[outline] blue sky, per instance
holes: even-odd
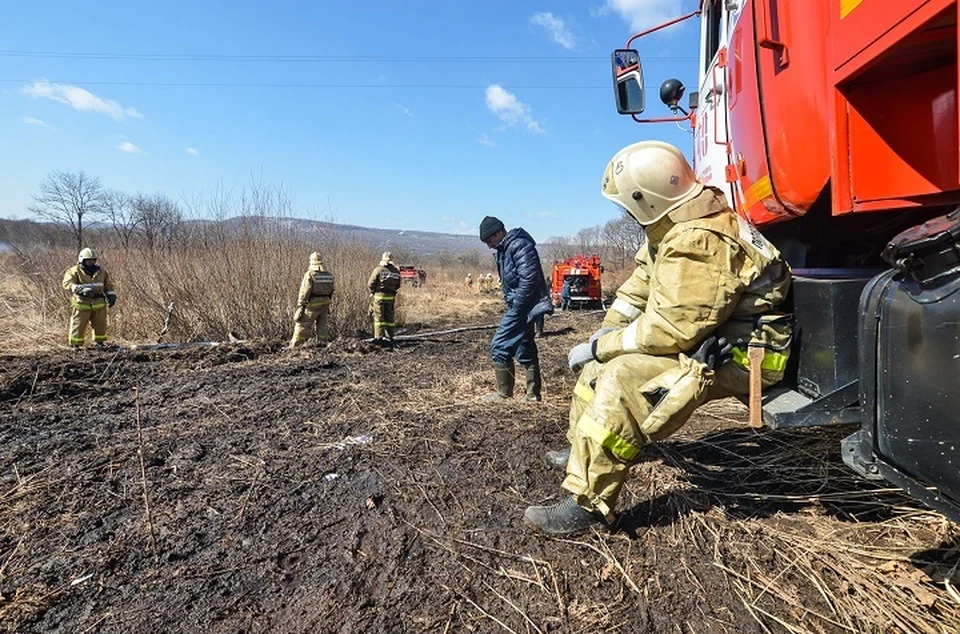
[[[623,145],[651,137],[672,142],[689,154],[692,138],[672,124],[640,125],[615,113],[608,56],[636,30],[695,9],[696,0],[418,1],[315,2],[283,0],[241,3],[233,1],[97,2],[50,1],[5,4],[0,25],[0,135],[4,169],[0,171],[0,217],[31,218],[26,206],[49,170],[83,170],[100,178],[105,186],[129,192],[165,192],[176,198],[208,195],[220,186],[239,190],[254,178],[283,186],[295,197],[295,215],[375,227],[473,233],[484,214],[498,215],[509,226],[523,226],[540,241],[616,218],[617,210],[598,193],[604,163]],[[660,81],[674,75],[691,87],[696,84],[697,25],[693,21],[639,41],[648,90],[648,115],[668,115],[655,96]]]

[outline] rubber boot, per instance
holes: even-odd
[[[569,445],[563,450],[556,451],[552,450],[546,452],[545,457],[547,463],[551,466],[561,470],[565,471],[571,454],[571,448]]]
[[[541,389],[542,385],[540,369],[538,361],[525,366],[526,390],[525,401],[537,402],[541,400]]]
[[[495,374],[497,389],[495,393],[486,396],[481,400],[488,401],[494,401],[507,399],[513,396],[515,378],[514,365],[512,361],[505,363],[493,363]]]
[[[600,515],[589,512],[578,505],[573,497],[569,496],[553,506],[531,506],[526,509],[523,520],[528,527],[539,533],[552,536],[568,536],[580,534],[585,532],[595,525],[605,523]]]

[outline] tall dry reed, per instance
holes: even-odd
[[[339,243],[331,239],[305,241],[297,238],[251,233],[204,245],[192,245],[159,254],[103,248],[100,262],[118,289],[118,303],[109,312],[109,337],[113,341],[147,343],[156,341],[166,319],[168,306],[172,303],[174,307],[165,341],[226,340],[231,334],[243,338],[286,339],[291,335],[298,288],[311,251],[320,250],[337,283],[331,311],[331,331],[336,336],[360,336],[370,332],[368,277],[380,257],[373,249],[360,245]],[[0,307],[7,315],[0,323],[0,350],[8,352],[51,348],[65,344],[70,310],[70,294],[59,286],[65,270],[76,261],[71,248],[53,248],[33,251],[25,260],[14,254],[5,254],[3,265],[8,274],[0,287]],[[403,319],[402,302],[397,317]]]

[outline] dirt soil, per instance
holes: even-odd
[[[926,566],[948,566],[957,549],[956,528],[880,484],[859,483],[840,463],[838,442],[848,430],[784,433],[746,429],[744,407],[729,400],[707,406],[672,440],[647,449],[621,499],[619,525],[576,539],[546,539],[527,532],[520,519],[525,506],[559,500],[562,475],[543,465],[543,452],[564,445],[567,406],[575,378],[565,366],[565,352],[596,329],[600,315],[567,313],[550,318],[542,346],[545,402],[484,403],[478,398],[494,388],[488,361],[489,329],[420,339],[385,349],[355,339],[290,352],[279,342],[241,342],[206,348],[64,352],[4,358],[0,375],[0,632],[303,632],[657,632],[702,633],[902,631],[894,617],[851,616],[840,607],[868,590],[835,563],[801,569],[797,545],[867,527],[872,543],[886,542],[907,563],[903,578]],[[949,600],[934,580],[925,578],[898,593],[903,609],[943,620]],[[850,554],[869,572],[885,559],[865,552]],[[909,543],[891,522],[905,515],[914,516]],[[855,483],[838,492],[830,483],[833,476]],[[935,594],[924,601],[917,586]]]

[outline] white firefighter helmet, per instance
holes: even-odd
[[[97,260],[98,256],[94,250],[90,248],[84,248],[79,252],[77,262],[81,265],[83,261],[88,259]]]
[[[385,265],[388,263],[392,262],[392,255],[390,251],[385,251],[382,255],[381,261],[381,265]]]
[[[320,252],[315,251],[310,254],[309,259],[309,266],[322,266],[322,258]]]
[[[662,141],[644,141],[627,146],[616,153],[606,168],[602,182],[602,194],[625,210],[643,226],[651,225],[676,208],[698,195],[703,188],[683,154],[675,147]]]

